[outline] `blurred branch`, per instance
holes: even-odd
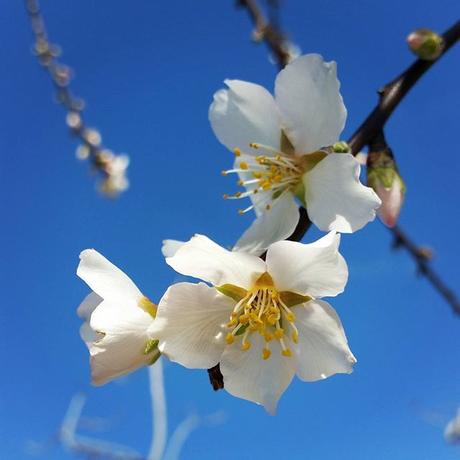
[[[290,62],[292,58],[289,49],[289,44],[284,35],[280,30],[277,24],[268,21],[259,7],[256,0],[237,0],[237,6],[241,7],[246,9],[254,25],[254,30],[253,37],[256,42],[264,41],[272,52],[280,68],[282,68]]]
[[[67,111],[66,120],[71,132],[82,142],[77,151],[77,157],[82,160],[90,159],[93,169],[101,174],[102,180],[99,185],[100,191],[106,195],[113,197],[126,190],[129,184],[125,175],[130,159],[125,155],[117,155],[102,145],[100,133],[95,129],[88,127],[84,121],[82,114],[84,107],[84,102],[72,94],[69,87],[72,74],[72,68],[57,61],[61,51],[59,47],[49,42],[44,20],[37,0],[25,0],[25,5],[30,21],[35,41],[33,48],[39,62],[49,75],[56,90],[56,99]]]
[[[153,432],[150,450],[148,456],[148,460],[161,460],[166,445],[167,437],[167,414],[166,401],[164,385],[163,363],[161,358],[153,365],[148,368],[150,384],[150,391],[152,403]]]
[[[447,303],[451,306],[453,313],[460,315],[460,302],[453,291],[449,288],[431,266],[430,262],[432,258],[431,250],[429,249],[417,246],[399,226],[395,226],[394,228],[390,229],[394,236],[394,247],[397,249],[401,247],[407,250],[416,263],[419,274],[427,278],[434,288],[443,296]]]

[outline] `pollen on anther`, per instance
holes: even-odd
[[[237,155],[237,157],[241,155],[241,152],[239,148],[234,148],[233,152],[236,157]]]
[[[241,161],[240,164],[240,168],[244,170],[247,170],[249,167],[247,163],[248,162]]]
[[[271,352],[268,348],[264,348],[262,351],[262,357],[265,361],[266,360],[270,357],[271,353]]]
[[[246,341],[242,343],[241,348],[242,351],[246,351],[250,349],[251,345],[251,343],[247,341]]]
[[[228,333],[226,337],[226,340],[227,344],[231,344],[234,342],[234,338],[235,339],[233,334],[229,333]]]
[[[284,349],[283,349],[281,353],[282,353],[283,356],[288,357],[292,357],[292,351],[288,348]]]
[[[227,171],[223,170],[222,169],[221,174],[222,176],[226,176],[228,174]]]
[[[274,332],[275,337],[278,339],[280,339],[284,337],[284,331],[281,327],[280,329],[276,329]]]

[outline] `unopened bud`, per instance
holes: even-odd
[[[442,37],[435,32],[429,29],[418,29],[410,34],[407,38],[407,42],[412,52],[421,59],[430,61],[438,58],[441,54],[444,48],[444,41]]]
[[[390,148],[385,150],[369,153],[368,158],[367,177],[368,185],[372,187],[381,200],[382,204],[378,211],[378,214],[383,223],[389,227],[394,227],[398,219],[403,202],[406,188],[404,183],[399,173]]]
[[[348,153],[350,150],[349,145],[344,141],[340,141],[333,144],[332,148],[334,153]]]

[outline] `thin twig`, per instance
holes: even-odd
[[[460,302],[454,293],[446,284],[431,266],[431,255],[429,251],[416,245],[405,233],[402,229],[397,226],[391,229],[394,236],[394,247],[397,248],[402,247],[407,250],[417,265],[418,273],[428,279],[433,286],[444,298],[452,308],[453,313],[460,315]]]
[[[394,110],[414,85],[460,38],[460,20],[442,34],[444,42],[444,48],[442,53],[436,60],[430,61],[418,59],[395,79],[383,86],[379,93],[380,96],[378,104],[350,138],[348,142],[352,150],[353,154],[357,154],[365,145],[369,144],[372,140],[385,125]]]
[[[148,460],[161,460],[167,441],[167,416],[166,399],[164,385],[164,378],[162,358],[159,358],[155,364],[149,367],[150,390],[152,405],[153,430],[150,450],[148,456]]]
[[[40,63],[49,75],[56,90],[57,101],[67,110],[66,120],[71,132],[82,142],[77,151],[77,156],[83,160],[89,159],[94,169],[100,173],[103,179],[99,185],[100,190],[106,195],[113,197],[127,189],[129,184],[125,174],[130,159],[125,155],[117,155],[102,145],[100,133],[96,129],[88,127],[84,121],[82,114],[84,103],[81,99],[74,96],[69,87],[72,74],[71,68],[57,61],[61,49],[49,41],[43,17],[37,0],[25,0],[25,5],[30,21],[35,40],[34,51]]]
[[[284,36],[276,25],[267,20],[255,0],[238,0],[236,5],[246,8],[253,23],[255,28],[255,32],[259,39],[264,41],[272,52],[280,68],[282,68],[290,62],[291,56],[286,45],[287,43]]]

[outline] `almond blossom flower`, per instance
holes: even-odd
[[[323,296],[335,296],[343,291],[348,275],[347,265],[338,251],[340,236],[333,231],[311,245],[282,240],[269,246],[265,261],[254,255],[226,250],[203,235],[198,235],[172,251],[174,255],[165,261],[179,273],[201,279],[210,284],[182,282],[171,286],[160,301],[153,329],[154,336],[159,339],[159,350],[172,360],[190,368],[210,368],[220,363],[226,390],[232,395],[264,405],[268,412],[274,413],[279,399],[295,375],[305,381],[316,381],[338,373],[350,373],[356,360],[349,348],[340,320],[332,307],[326,302],[318,299]]]
[[[250,198],[252,204],[239,212],[244,213],[254,208],[257,218],[237,243],[234,248],[254,253],[261,253],[273,242],[285,239],[292,233],[299,219],[299,213],[295,198],[306,207],[310,220],[321,230],[351,233],[361,228],[375,217],[375,210],[380,206],[380,200],[373,190],[361,184],[359,180],[360,165],[350,153],[335,153],[331,146],[337,142],[345,123],[347,112],[339,91],[340,84],[337,79],[335,62],[324,62],[320,55],[308,54],[295,59],[278,74],[275,83],[275,97],[259,85],[238,80],[225,80],[228,88],[217,91],[209,110],[209,118],[215,134],[220,142],[236,154],[235,168],[223,172],[224,176],[233,172],[239,175],[239,185],[244,186],[246,191],[224,196],[229,199]]]
[[[158,341],[153,338],[151,332],[156,312],[156,306],[145,296],[141,292],[128,276],[94,249],[86,249],[80,255],[80,261],[77,271],[77,275],[86,282],[93,291],[84,300],[77,310],[78,315],[85,321],[81,327],[80,333],[89,350],[92,379],[92,384],[101,385],[115,378],[129,373],[145,365],[153,364],[160,355],[157,347]]]

